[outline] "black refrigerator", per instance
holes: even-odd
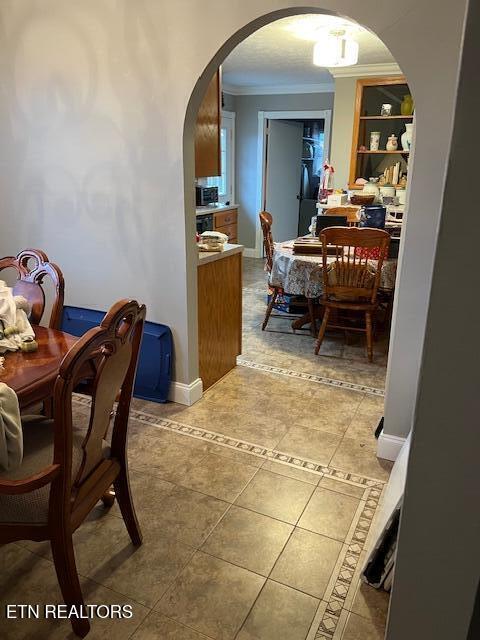
[[[301,177],[301,181],[299,193],[299,204],[298,235],[301,236],[309,233],[308,229],[311,223],[311,217],[317,214],[316,206],[320,182],[323,170],[324,154],[324,120],[305,120],[304,124],[303,143],[301,163],[302,163]]]

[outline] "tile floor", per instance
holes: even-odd
[[[88,638],[110,640],[380,640],[383,636],[389,596],[359,582],[366,538],[391,465],[376,458],[373,432],[382,413],[386,356],[380,343],[374,364],[365,362],[362,343],[344,346],[343,338],[329,337],[323,355],[314,357],[312,337],[288,334],[288,321],[273,318],[270,332],[259,331],[264,309],[262,262],[245,259],[245,326],[243,359],[251,364],[237,367],[192,407],[134,401],[130,430],[130,461],[132,489],[145,540],[139,549],[132,548],[117,506],[108,511],[99,505],[74,535],[78,569],[87,603],[132,604],[134,616],[126,620],[95,619]],[[6,603],[52,603],[61,601],[48,544],[26,542],[0,547],[0,616],[4,616]],[[67,622],[46,620],[0,620],[1,639],[57,640],[74,637]],[[79,419],[86,415],[86,399],[79,398],[75,408]],[[354,388],[325,384],[325,377],[350,383]]]
[[[298,369],[300,360],[302,372],[326,376],[360,384],[367,384],[373,387],[384,388],[386,368],[388,340],[386,336],[380,336],[374,345],[374,363],[367,363],[365,355],[365,338],[362,334],[349,333],[347,343],[343,332],[335,334],[329,333],[323,343],[319,356],[315,356],[313,352],[314,344],[308,332],[297,332],[296,339],[292,339],[290,321],[283,318],[271,318],[265,332],[259,331],[259,323],[263,320],[265,309],[265,277],[262,261],[257,259],[244,258],[244,334],[242,355],[244,359],[288,369]]]

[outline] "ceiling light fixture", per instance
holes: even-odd
[[[358,43],[346,34],[345,30],[326,31],[315,44],[313,51],[313,64],[322,67],[342,67],[354,65],[358,62],[358,54],[359,48]]]

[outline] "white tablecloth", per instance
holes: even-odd
[[[294,240],[283,243],[275,243],[272,272],[270,279],[272,284],[283,288],[286,293],[296,295],[301,295],[311,298],[319,297],[322,293],[322,269],[318,269],[312,276],[312,270],[322,264],[322,255],[304,255],[294,254],[292,249]],[[383,262],[380,284],[381,289],[394,290],[397,264],[397,259],[388,259]],[[372,260],[372,265],[375,266],[376,262]]]

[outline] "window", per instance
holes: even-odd
[[[224,203],[227,202],[234,203],[234,144],[235,122],[235,113],[232,112],[222,111],[222,117],[220,133],[220,149],[221,175],[217,177],[210,177],[206,179],[206,186],[217,186],[219,191],[219,201]]]

